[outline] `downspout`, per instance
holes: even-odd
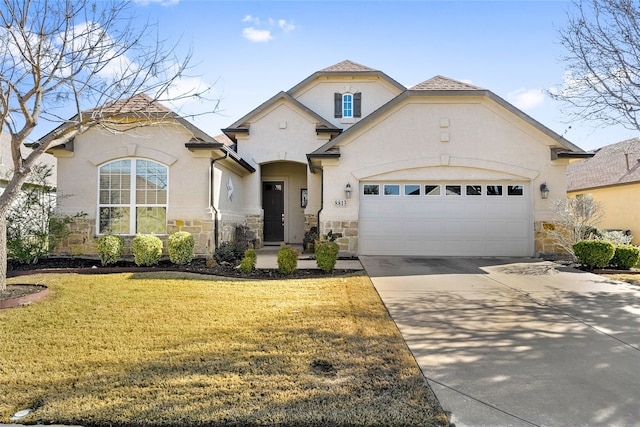
[[[218,235],[219,227],[218,215],[218,211],[215,206],[214,201],[214,179],[215,163],[220,160],[228,158],[229,152],[225,150],[225,155],[211,160],[210,164],[209,177],[210,177],[209,182],[209,206],[213,213],[214,217],[214,248],[217,248],[219,239]]]

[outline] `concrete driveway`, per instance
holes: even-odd
[[[360,259],[427,379],[455,426],[640,426],[640,288],[535,259],[491,258],[420,258],[364,256]]]

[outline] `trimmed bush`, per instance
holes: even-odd
[[[254,270],[257,260],[257,256],[256,251],[252,249],[249,249],[245,251],[244,257],[240,265],[239,270],[243,273],[249,273]]]
[[[613,257],[609,263],[615,268],[628,270],[635,266],[638,262],[640,258],[640,248],[630,245],[620,245],[615,248],[615,252]]]
[[[316,261],[317,264],[320,269],[325,272],[331,272],[334,270],[338,255],[339,251],[339,247],[337,243],[333,242],[318,242],[315,247]]]
[[[216,249],[213,255],[214,258],[218,264],[225,262],[237,265],[239,261],[243,258],[245,250],[246,249],[243,244],[239,244],[235,242],[222,242]]]
[[[180,265],[187,264],[192,261],[195,242],[193,234],[183,231],[172,234],[168,239],[168,249],[170,261],[174,264]]]
[[[573,245],[574,252],[577,258],[579,263],[591,269],[596,268],[602,268],[608,265],[615,253],[615,246],[609,242],[601,240],[584,240],[578,242]]]
[[[101,260],[102,265],[106,265],[115,264],[122,256],[124,252],[124,239],[120,236],[110,234],[106,234],[99,237],[97,244],[97,250]]]
[[[282,274],[286,275],[291,274],[295,271],[297,267],[297,263],[299,254],[295,249],[289,246],[285,245],[278,251],[277,261],[278,265],[278,271]]]
[[[135,264],[139,266],[152,266],[158,264],[159,261],[162,254],[162,241],[156,236],[152,234],[139,234],[133,239],[132,246]]]

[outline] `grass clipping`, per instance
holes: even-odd
[[[0,422],[8,422],[12,413],[29,408],[35,410],[20,423],[58,423],[91,426],[247,425],[318,426],[418,426],[446,424],[447,419],[366,275],[340,278],[272,281],[244,281],[214,280],[183,273],[133,273],[101,276],[44,275],[18,279],[49,285],[51,296],[31,306],[0,311],[2,330],[0,353]]]

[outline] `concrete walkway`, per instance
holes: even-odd
[[[277,254],[281,246],[264,246],[256,251],[257,255],[256,268],[261,269],[277,269]],[[297,250],[301,254],[297,266],[298,269],[318,269],[316,262],[316,260],[311,258],[312,254],[303,254],[303,249],[302,245],[289,245]],[[347,260],[337,260],[335,268],[337,270],[361,270],[363,269],[362,265],[358,259],[351,259]]]
[[[361,257],[361,261],[442,405],[456,427],[471,426],[640,426],[640,288],[535,259]]]

